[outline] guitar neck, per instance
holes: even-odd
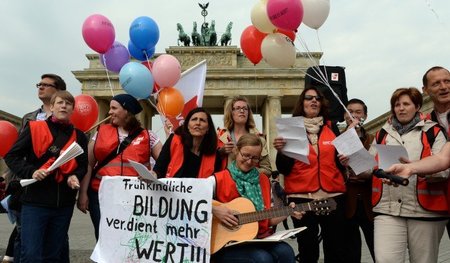
[[[267,219],[291,215],[294,211],[311,211],[311,208],[310,203],[305,203],[301,204],[296,204],[296,207],[294,208],[287,206],[279,208],[274,208],[266,210],[246,213],[242,213],[235,215],[238,217],[239,221],[239,225],[241,225],[259,221]]]

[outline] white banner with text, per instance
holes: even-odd
[[[99,235],[99,239],[90,258],[97,262],[119,263],[128,262],[209,262],[210,254],[210,239],[212,216],[211,210],[212,196],[212,184],[210,180],[185,178],[181,179],[160,179],[161,183],[148,183],[141,181],[135,177],[115,177],[104,177],[101,183],[99,194],[101,217]]]

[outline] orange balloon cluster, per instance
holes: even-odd
[[[184,107],[184,98],[180,91],[173,87],[166,87],[159,92],[158,97],[157,107],[159,112],[168,117],[175,117],[179,115],[182,111]]]

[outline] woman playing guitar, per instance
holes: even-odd
[[[262,144],[260,139],[255,134],[246,134],[241,136],[234,149],[236,160],[230,164],[227,169],[214,174],[216,180],[215,199],[222,203],[227,203],[239,197],[244,197],[251,200],[257,211],[262,211],[271,207],[271,189],[270,182],[267,176],[259,173],[256,167],[261,158]],[[293,250],[290,245],[284,242],[269,242],[253,243],[251,242],[223,248],[213,255],[214,262],[245,262],[245,260],[252,262],[295,262],[295,256]],[[237,228],[239,224],[239,219],[236,215],[235,211],[225,206],[213,206],[213,214],[222,224],[230,229]],[[273,234],[271,227],[279,223],[287,217],[285,215],[280,217],[272,218],[258,221],[258,229],[256,238],[262,238]],[[303,213],[295,211],[291,215],[300,219]],[[290,206],[294,208],[296,204],[292,203]]]

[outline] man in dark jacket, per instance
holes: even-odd
[[[371,200],[372,187],[371,178],[365,178],[361,176],[356,176],[349,166],[346,171],[347,177],[346,185],[347,187],[345,213],[347,220],[347,233],[349,249],[348,250],[350,254],[351,262],[361,262],[361,246],[362,244],[359,227],[363,231],[365,239],[373,260],[375,261],[374,256],[374,227]],[[358,99],[352,99],[348,101],[347,108],[349,112],[358,123],[355,128],[358,135],[365,148],[369,149],[374,137],[373,135],[366,133],[362,125],[367,116],[367,107],[363,101]],[[352,119],[345,112],[345,119],[348,127],[352,127]]]

